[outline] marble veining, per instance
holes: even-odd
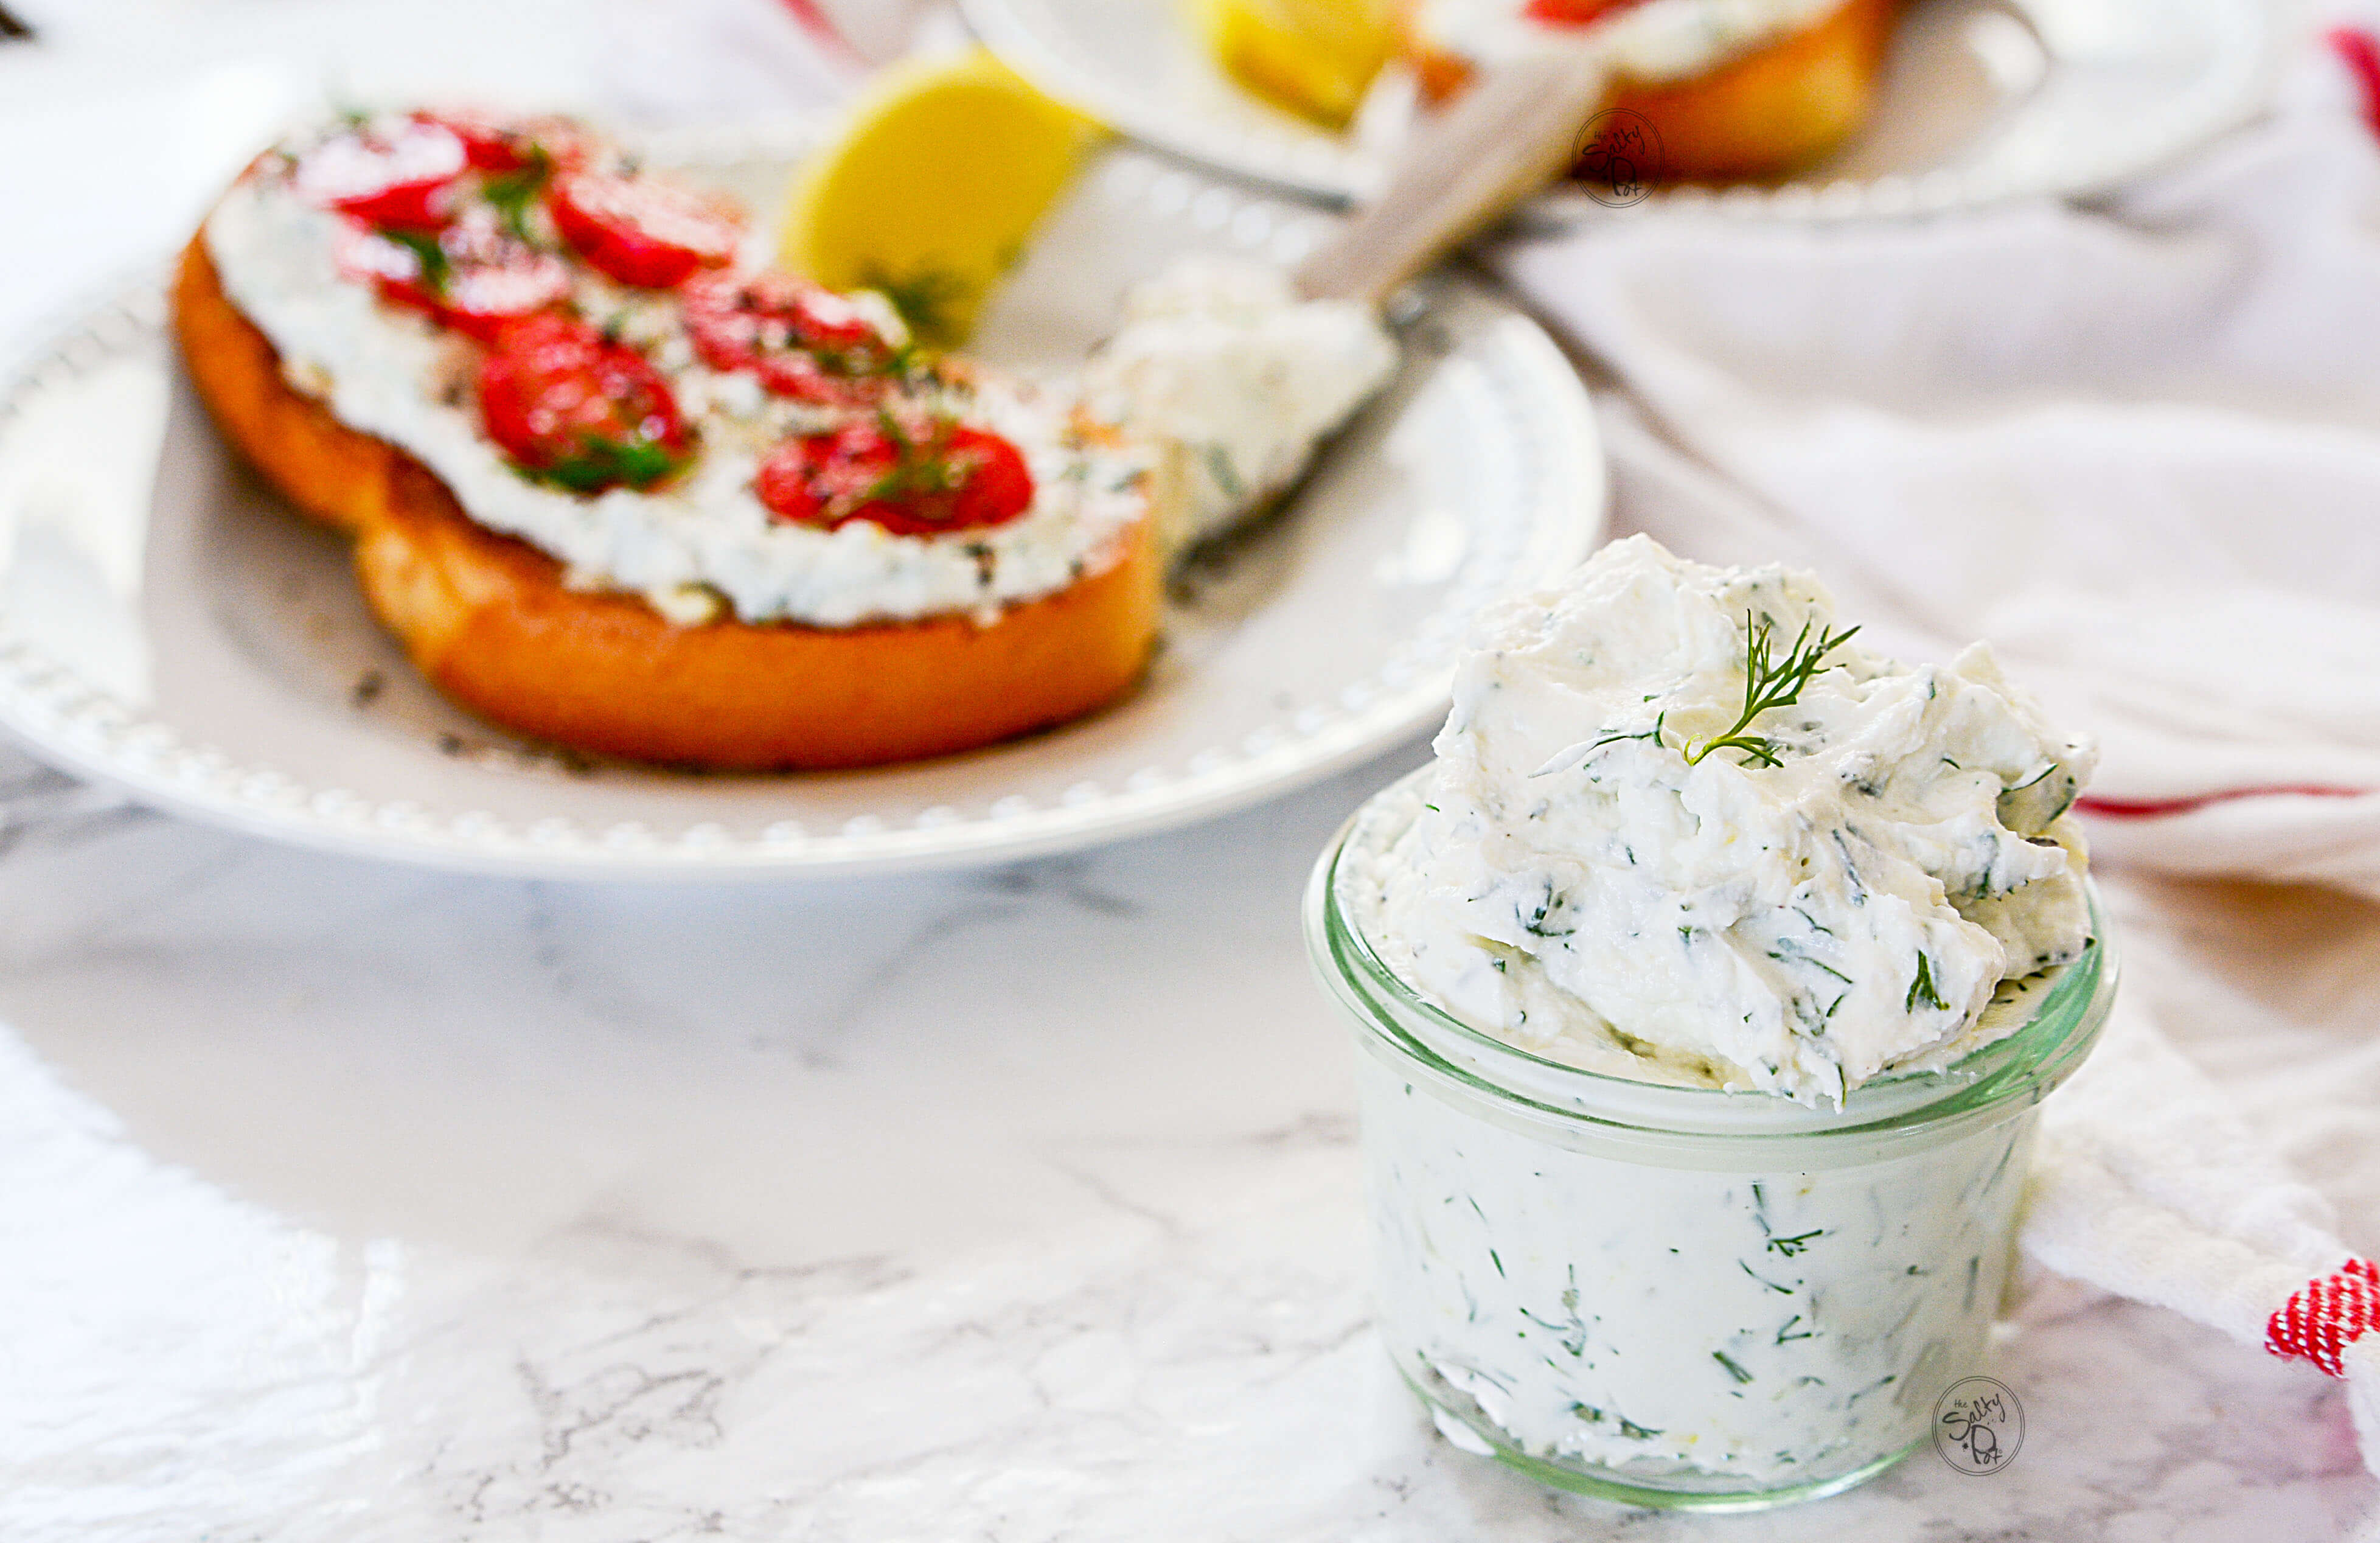
[[[980,874],[720,891],[528,884],[443,877],[280,849],[130,810],[0,753],[0,1529],[7,1540],[1304,1540],[2104,1539],[2340,1537],[2372,1500],[2335,1387],[2166,1314],[2050,1283],[2009,1329],[1998,1375],[2023,1397],[2032,1430],[2010,1471],[1969,1479],[1924,1452],[1864,1491],[1768,1518],[1670,1518],[1553,1494],[1449,1447],[1398,1388],[1367,1329],[1345,1046],[1305,979],[1293,917],[1305,862],[1360,795],[1415,761],[1416,751],[1204,829]],[[2338,1192],[2354,1228],[2380,1220],[2380,1195]]]

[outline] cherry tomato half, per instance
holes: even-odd
[[[455,107],[415,114],[419,120],[447,128],[463,142],[471,167],[498,175],[538,165],[576,169],[591,157],[592,140],[585,128],[570,119],[552,115],[520,117],[475,107]]]
[[[756,479],[756,492],[780,520],[834,529],[854,519],[866,519],[896,535],[929,535],[1002,525],[1025,514],[1033,502],[1035,484],[1018,447],[993,432],[947,421],[904,425],[884,412],[872,420],[856,420],[831,431],[795,438],[783,443],[763,462]]]
[[[547,201],[558,230],[595,268],[624,284],[652,288],[673,288],[704,268],[723,265],[733,258],[743,233],[743,215],[725,202],[660,179],[581,171],[565,173],[552,180]]]
[[[1580,27],[1591,24],[1609,13],[1629,7],[1641,0],[1526,0],[1525,14],[1537,22],[1559,27]]]
[[[680,469],[691,453],[691,442],[667,380],[638,352],[578,319],[547,311],[514,322],[500,330],[479,372],[479,396],[484,429],[524,471],[575,492],[589,494],[616,485],[648,489]]]
[[[699,275],[685,288],[685,316],[693,346],[704,362],[720,371],[751,370],[770,392],[810,402],[855,404],[877,399],[893,383],[896,354],[859,307],[825,287],[777,270],[747,275]]]
[[[409,230],[435,230],[452,217],[460,197],[455,182],[470,163],[464,140],[445,126],[407,118],[391,125],[367,124],[327,140],[302,157],[295,173],[296,191],[310,201],[379,227]]]
[[[441,323],[489,342],[505,323],[553,307],[568,298],[572,286],[567,268],[558,258],[528,247],[500,229],[492,210],[474,209],[436,236],[409,232],[382,233],[353,226],[339,244],[338,261],[346,277],[370,282],[382,299],[430,314]]]

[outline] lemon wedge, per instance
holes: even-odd
[[[1216,62],[1243,84],[1266,99],[1329,128],[1342,128],[1353,118],[1372,79],[1395,48],[1397,39],[1391,6],[1381,0],[1189,0],[1194,23]]]
[[[1096,122],[1042,94],[981,48],[962,55],[913,60],[885,70],[850,108],[836,137],[805,161],[795,177],[779,247],[784,265],[836,290],[874,288],[888,296],[922,343],[944,348],[964,341],[987,294],[1022,250],[1033,226],[1105,131]]]

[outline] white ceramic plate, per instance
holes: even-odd
[[[1864,217],[1970,206],[2023,195],[2089,195],[2168,163],[2255,113],[2266,99],[2288,24],[2287,9],[2267,0],[1913,0],[1899,25],[1873,121],[1860,137],[1803,180],[1779,188],[1679,188],[1651,202],[1698,201],[1756,216]],[[1182,21],[1183,0],[964,0],[971,25],[1021,74],[1137,138],[1213,167],[1319,197],[1363,200],[1379,187],[1385,165],[1379,152],[1269,107],[1232,83],[1213,66]],[[1553,213],[1588,216],[1601,207],[1575,191],[1555,196]]]
[[[365,612],[338,539],[282,508],[222,446],[173,361],[153,277],[76,320],[0,391],[0,722],[44,759],[169,809],[275,838],[359,854],[480,870],[592,878],[828,874],[990,861],[1079,846],[1209,816],[1274,795],[1390,747],[1444,711],[1451,647],[1475,610],[1577,562],[1602,530],[1605,475],[1584,388],[1542,331],[1481,284],[1445,277],[1427,311],[1402,328],[1408,358],[1392,386],[1327,454],[1281,517],[1182,574],[1153,675],[1129,701],[1079,723],[960,758],[857,773],[716,777],[585,762],[493,732],[431,692]],[[1293,259],[1326,228],[1313,211],[1250,197],[1134,151],[1113,151],[1087,173],[987,316],[978,351],[1010,364],[1071,362],[1104,333],[1126,285],[1185,249],[1239,249]],[[690,157],[717,179],[769,200],[783,184],[784,157],[716,142]]]

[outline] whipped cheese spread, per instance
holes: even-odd
[[[1383,1343],[1459,1444],[1525,1457],[1617,1497],[1792,1498],[1856,1482],[1923,1440],[1940,1391],[1985,1364],[2042,1095],[2086,1050],[2108,1000],[2069,807],[2094,763],[2090,746],[2057,733],[1977,649],[1947,666],[1904,666],[1862,647],[1813,577],[1779,567],[1718,569],[1680,560],[1641,536],[1610,545],[1556,589],[1489,613],[1462,663],[1436,763],[1366,804],[1317,891],[1376,961],[1351,971],[1326,920],[1316,954],[1360,1026],[1359,1100]],[[2034,1021],[2046,1029],[1947,1080],[1893,1075],[1947,1067]]]
[[[699,622],[722,602],[740,619],[840,626],[956,611],[991,615],[1004,605],[1052,592],[1111,564],[1125,531],[1145,512],[1146,452],[1069,443],[1062,404],[1038,400],[1029,388],[982,382],[966,407],[1024,450],[1037,486],[1032,510],[1007,525],[929,538],[898,536],[862,519],[828,530],[774,521],[751,490],[755,471],[769,444],[801,428],[802,407],[768,397],[747,374],[719,375],[694,362],[690,346],[666,324],[667,307],[587,272],[574,275],[583,312],[614,318],[670,371],[689,420],[698,422],[702,453],[686,476],[650,492],[617,487],[589,498],[523,479],[479,429],[463,386],[469,373],[455,339],[423,318],[382,304],[368,286],[341,276],[336,254],[342,222],[274,179],[251,176],[235,186],[207,219],[202,238],[232,301],[275,346],[291,385],[322,398],[342,422],[403,447],[437,473],[478,522],[537,544],[589,586],[641,592],[674,621]]]
[[[1358,1095],[1382,1342],[1451,1439],[1619,1500],[1745,1505],[1829,1492],[1877,1471],[1925,1440],[1941,1391],[1985,1365],[2043,1093],[2071,1068],[2104,1018],[2110,985],[2066,810],[2093,765],[2090,747],[2055,732],[1978,649],[1947,667],[1901,665],[1864,648],[1814,577],[1780,567],[1718,569],[1680,560],[1642,536],[1612,544],[1555,589],[1486,615],[1463,662],[1436,763],[1369,801],[1317,881],[1317,961],[1359,1027]]]
[[[1812,26],[1842,5],[1844,0],[1650,0],[1624,6],[1581,28],[1552,26],[1530,18],[1523,0],[1423,0],[1415,14],[1415,33],[1430,45],[1483,66],[1503,63],[1586,34],[1610,70],[1645,83],[1670,81],[1702,74],[1741,52]]]
[[[206,220],[201,239],[233,304],[273,343],[290,385],[324,402],[341,422],[399,445],[435,471],[478,523],[526,540],[562,562],[573,584],[640,593],[669,619],[691,626],[726,612],[746,622],[794,621],[830,627],[961,612],[990,622],[1003,607],[1050,594],[1113,565],[1133,525],[1156,509],[1160,540],[1175,548],[1239,516],[1293,480],[1318,441],[1376,389],[1393,367],[1395,351],[1377,321],[1349,306],[1300,304],[1276,272],[1192,261],[1142,288],[1122,330],[1094,368],[1099,413],[1087,412],[1082,380],[1016,381],[965,365],[943,372],[941,406],[1006,438],[1022,451],[1035,489],[1029,509],[1005,523],[925,534],[894,532],[865,518],[828,528],[774,518],[755,492],[755,474],[774,445],[832,426],[826,409],[771,395],[748,371],[710,370],[698,356],[672,296],[624,286],[584,266],[570,273],[573,306],[631,344],[668,376],[697,450],[686,471],[648,490],[616,485],[591,497],[523,476],[484,432],[472,407],[470,346],[418,312],[388,305],[341,264],[347,223],[280,176],[252,174],[237,182]],[[900,322],[879,296],[852,298],[882,337],[901,342]]]
[[[2081,840],[2066,812],[2096,759],[2092,746],[2057,733],[1979,645],[1948,666],[1904,666],[1844,639],[1829,597],[1812,577],[1779,567],[1721,570],[1681,560],[1643,536],[1609,545],[1555,592],[1511,601],[1488,614],[1462,665],[1424,807],[1394,846],[1375,856],[1361,925],[1389,967],[1462,1019],[1546,1058],[1646,1081],[1767,1091],[1816,1105],[1882,1075],[1942,1066],[2015,1027],[2027,998],[2012,987],[2076,959],[2091,937]],[[1783,692],[1804,664],[1790,700],[1743,720],[1748,690]],[[1748,664],[1788,678],[1748,681]]]
[[[1924,1438],[1934,1403],[1951,1381],[1982,1369],[2010,1260],[2010,1241],[2033,1146],[2031,1113],[1880,1160],[1810,1159],[1730,1172],[1705,1150],[1694,1164],[1668,1165],[1649,1144],[1622,1154],[1569,1149],[1418,1092],[1402,1070],[1365,1055],[1356,1074],[1381,1335],[1406,1378],[1461,1427],[1449,1433],[1475,1447],[1480,1438],[1561,1465],[1584,1464],[1654,1488],[1755,1489],[1828,1482],[1895,1456]]]
[[[1168,549],[1179,549],[1215,534],[1268,504],[1298,478],[1320,442],[1383,385],[1398,363],[1396,346],[1370,308],[1347,300],[1301,301],[1282,271],[1243,260],[1187,258],[1130,292],[1119,331],[1095,355],[1085,371],[1086,401],[1094,416],[1118,422],[1164,448]]]

